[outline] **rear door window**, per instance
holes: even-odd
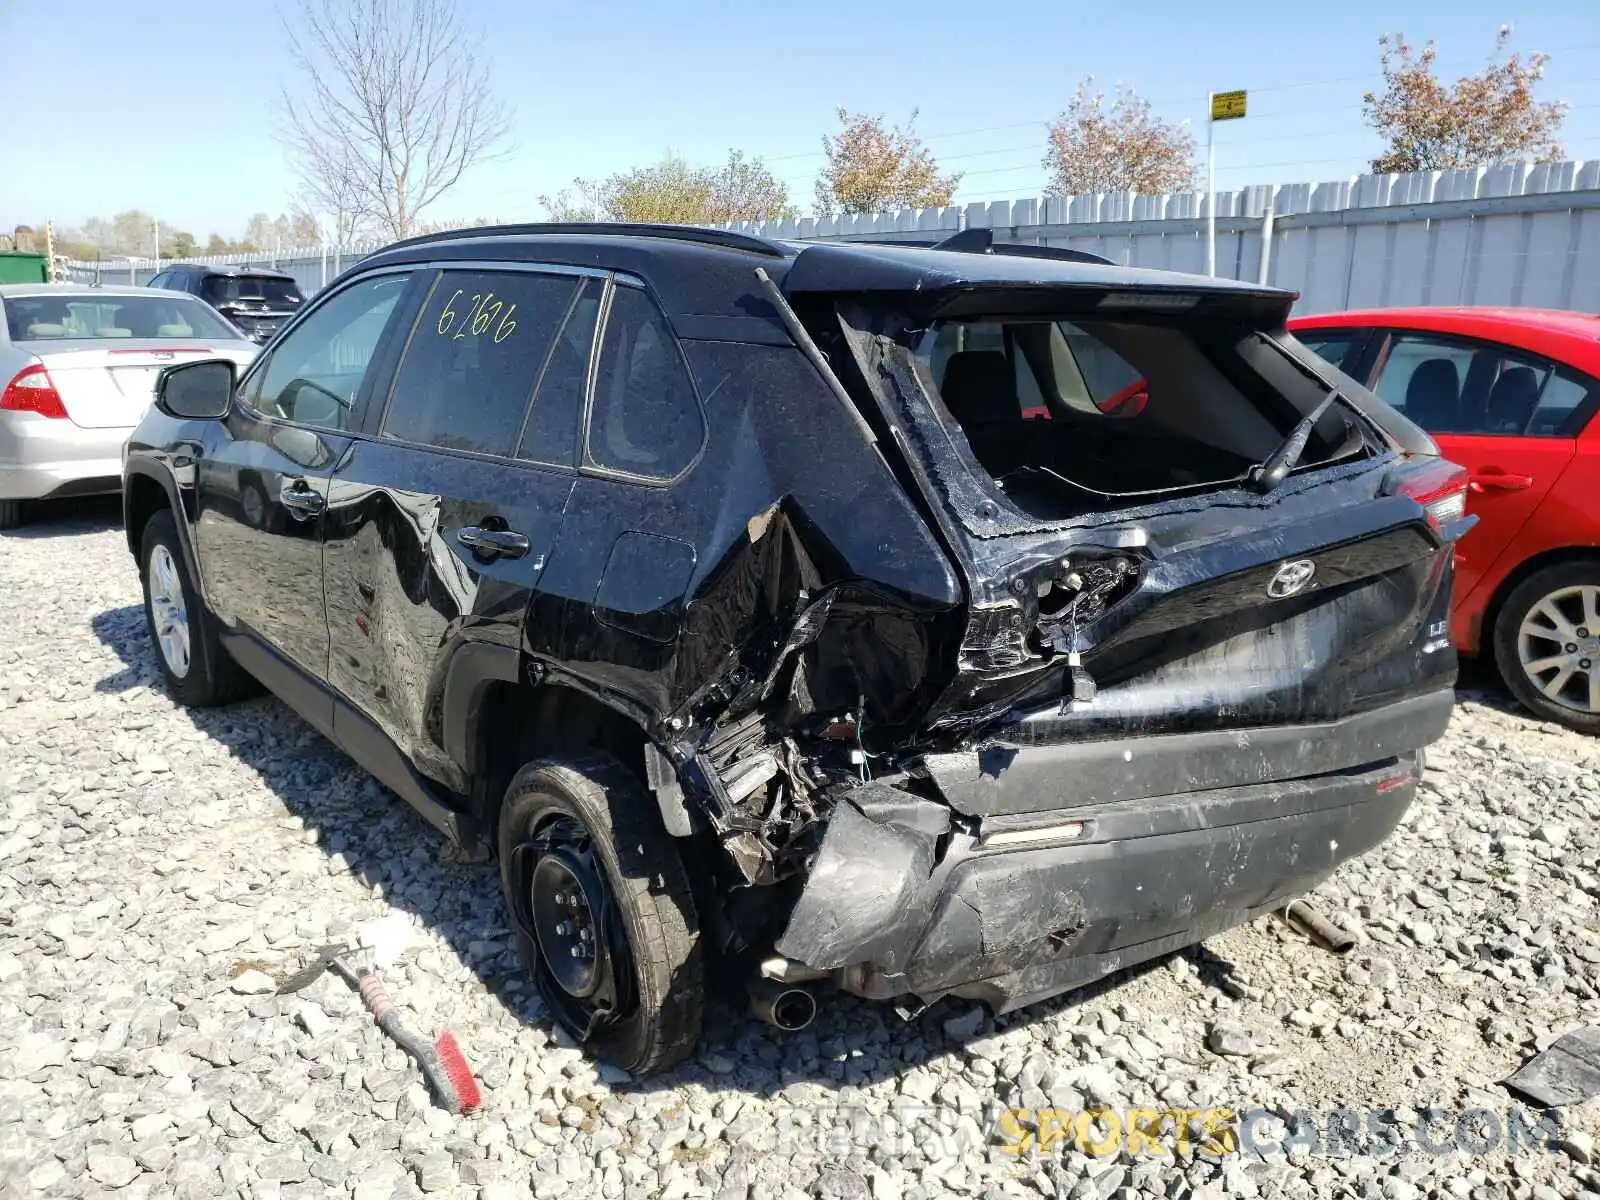
[[[1419,332],[1401,332],[1390,335],[1380,358],[1374,392],[1431,434],[1521,436],[1569,436],[1575,434],[1594,381],[1548,359],[1500,345]]]
[[[573,276],[527,272],[444,271],[439,277],[419,318],[396,374],[380,437],[481,454],[510,457],[522,433],[525,414],[557,337],[570,313],[581,281]]]
[[[575,465],[595,332],[605,282],[598,278],[585,278],[579,283],[542,367],[517,451],[517,457],[530,461],[571,467]]]
[[[668,481],[683,472],[698,455],[705,436],[704,420],[688,369],[673,332],[651,298],[639,287],[616,286],[602,336],[591,416],[586,437],[588,464],[646,478]]]

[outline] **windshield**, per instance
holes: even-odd
[[[973,459],[1018,508],[1037,517],[1059,518],[1112,502],[1236,482],[1274,453],[1301,417],[1325,397],[1326,389],[1296,370],[1267,334],[1242,324],[1146,318],[1089,316],[1055,319],[1029,316],[944,320],[918,333],[912,349],[922,378],[959,430]],[[1348,417],[1334,411],[1319,421],[1301,465],[1349,453]]]
[[[241,336],[202,303],[178,295],[153,292],[149,295],[66,295],[10,296],[2,301],[7,328],[11,341],[145,339],[196,339],[238,341]]]
[[[301,303],[301,294],[294,280],[271,276],[238,275],[234,276],[210,276],[203,281],[201,292],[203,298],[215,305],[239,303],[265,304],[276,307],[292,307]]]

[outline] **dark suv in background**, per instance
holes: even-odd
[[[759,1013],[789,1029],[808,1022],[819,982],[915,1008],[952,994],[1012,1010],[1279,908],[1388,835],[1415,795],[1422,754],[1450,718],[1456,664],[1447,629],[1453,539],[1463,531],[1464,478],[1424,436],[1283,332],[1292,294],[960,236],[945,248],[779,243],[727,232],[644,226],[496,227],[413,239],[371,256],[316,297],[244,373],[219,360],[170,367],[127,451],[124,509],[161,671],[180,701],[217,704],[261,681],[452,838],[494,848],[507,908],[549,1011],[604,1058],[644,1073],[688,1054],[698,1033],[707,958],[747,972]]]
[[[147,286],[183,292],[200,297],[219,311],[253,342],[264,343],[287,320],[298,312],[305,300],[293,276],[284,272],[257,266],[175,264],[166,268],[150,280]]]

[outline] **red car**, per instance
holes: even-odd
[[[1600,734],[1600,419],[1600,315],[1518,308],[1397,308],[1308,316],[1289,322],[1296,337],[1432,434],[1444,456],[1468,469],[1468,511],[1481,519],[1458,546],[1451,632],[1461,653],[1491,658],[1516,698],[1539,716]]]

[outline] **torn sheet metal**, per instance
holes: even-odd
[[[1540,1105],[1553,1107],[1576,1104],[1600,1095],[1600,1027],[1589,1027],[1568,1033],[1526,1063],[1503,1083],[1508,1089]]]
[[[842,797],[831,815],[819,854],[782,937],[776,943],[777,952],[816,968],[832,969],[872,958],[896,961],[926,917],[926,899],[919,895],[934,865],[938,840],[949,827],[949,809],[884,784],[870,783]]]

